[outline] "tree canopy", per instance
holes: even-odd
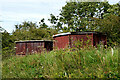
[[[119,23],[120,19],[119,21],[120,11],[120,5],[118,3],[113,5],[111,5],[107,2],[67,2],[65,6],[63,6],[61,11],[59,15],[57,16],[52,15],[54,14],[49,15],[52,17],[48,20],[53,24],[53,27],[58,31],[63,32],[74,31],[72,32],[77,31],[95,31],[102,32],[106,34],[107,34],[108,39],[108,43],[113,44],[110,42],[120,43],[120,40],[118,39],[120,35],[119,33],[120,33],[119,27],[120,29]]]

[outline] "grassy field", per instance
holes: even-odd
[[[76,48],[60,50],[55,50],[48,53],[37,54],[24,56],[25,57],[17,56],[12,57],[9,59],[7,59],[3,61],[2,68],[2,77],[5,78],[42,78],[40,77],[49,78],[119,78],[118,71],[118,48],[113,48],[113,50],[112,52],[111,48],[106,48],[106,49],[102,47],[96,48],[98,49],[91,47],[87,48],[79,48],[81,49]],[[113,52],[113,54],[111,53]]]

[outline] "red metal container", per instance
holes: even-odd
[[[28,41],[18,41],[14,42],[16,43],[16,54],[19,55],[23,55],[35,53],[40,53],[45,50],[49,51],[53,50],[53,42],[51,41],[37,40],[30,40]]]
[[[97,46],[97,44],[101,43],[105,45],[107,45],[107,40],[106,35],[98,32],[67,32],[69,33],[64,33],[53,35],[53,38],[54,42],[53,42],[55,50],[56,48],[60,49],[63,48],[63,49],[69,46],[70,47],[72,47],[74,43],[75,42],[79,40],[79,41],[83,41],[83,45],[86,45],[86,43],[89,39],[89,44],[91,44],[93,46]]]

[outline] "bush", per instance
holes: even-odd
[[[15,49],[14,48],[10,49],[9,47],[6,47],[2,49],[2,60],[4,60],[13,56],[15,56]]]
[[[118,69],[117,71],[118,65],[118,48],[114,48],[113,50],[114,52],[113,57],[111,53],[111,48],[98,48],[90,47],[88,48],[81,48],[80,50],[76,48],[76,50],[72,48],[71,49],[59,50],[55,50],[48,53],[47,52],[45,53],[32,55],[22,56],[24,57],[19,56],[15,56],[9,59],[3,61],[3,74],[3,78],[42,78],[40,77],[49,78],[119,78],[118,73]]]

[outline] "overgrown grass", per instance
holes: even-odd
[[[112,55],[111,48],[106,48],[106,49],[102,47],[100,48],[88,47],[90,48],[79,48],[81,49],[76,48],[60,50],[55,50],[48,53],[37,54],[24,56],[25,57],[15,56],[9,59],[3,61],[2,70],[2,77],[5,78],[38,78],[42,77],[49,78],[119,78],[118,73],[118,48],[113,48],[114,53],[112,57]]]

